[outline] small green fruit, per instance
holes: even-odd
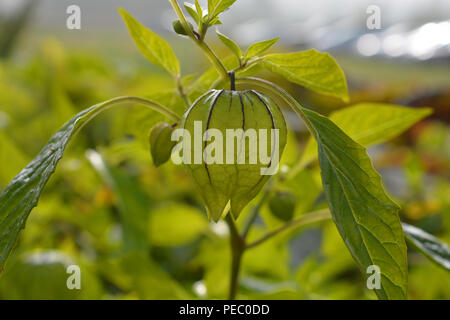
[[[155,166],[158,167],[168,161],[171,156],[172,150],[175,145],[176,145],[176,141],[171,141],[171,137],[174,127],[166,123],[157,123],[152,129],[150,135],[150,147],[152,159]]]
[[[229,203],[233,217],[237,218],[244,207],[256,196],[272,174],[278,170],[278,164],[285,146],[287,132],[285,120],[279,108],[273,100],[254,90],[242,91],[213,90],[200,97],[184,115],[181,124],[181,128],[186,130],[183,139],[183,149],[189,161],[184,162],[193,179],[196,186],[203,199],[209,215],[215,221],[219,221]],[[200,138],[196,131],[200,131]]]
[[[294,214],[296,203],[296,196],[292,193],[288,191],[278,191],[275,195],[270,198],[269,203],[269,207],[273,215],[280,219],[284,221],[288,221],[292,219]]]

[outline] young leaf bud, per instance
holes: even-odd
[[[182,35],[187,36],[188,34],[185,28],[181,22],[180,20],[176,20],[172,23],[174,31],[178,34]],[[188,22],[190,28],[193,30],[193,26],[192,24]]]

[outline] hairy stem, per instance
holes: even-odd
[[[203,39],[203,37],[199,35],[197,36],[191,28],[181,8],[176,0],[169,0],[169,1],[173,8],[178,18],[187,32],[188,36],[196,43],[205,54],[214,66],[223,79],[228,79],[229,75],[227,70],[221,61],[214,52],[207,44]]]
[[[225,220],[229,227],[230,233],[231,257],[231,272],[229,288],[229,293],[228,300],[235,300],[237,294],[239,283],[239,276],[242,258],[245,248],[245,242],[243,238],[239,233],[236,227],[234,219],[230,213],[228,213],[225,218]]]
[[[268,233],[264,236],[257,240],[251,243],[246,245],[245,249],[250,249],[260,245],[275,236],[286,230],[296,227],[304,226],[312,224],[318,222],[331,219],[331,215],[328,209],[324,209],[306,214],[285,224],[278,228]]]

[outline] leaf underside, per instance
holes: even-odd
[[[406,249],[402,228],[398,215],[399,208],[386,194],[383,188],[380,175],[376,172],[364,148],[350,138],[329,119],[307,109],[301,109],[318,143],[320,165],[324,189],[334,221],[341,235],[354,258],[365,276],[368,265],[378,265],[381,271],[381,288],[374,290],[380,299],[407,299],[407,272]]]
[[[435,237],[418,228],[408,224],[403,223],[403,229],[405,233],[408,243],[412,244],[413,247],[424,255],[433,262],[440,267],[450,271],[450,247]]]
[[[87,109],[77,115],[68,122],[55,134],[41,151],[36,158],[31,161],[11,182],[0,196],[0,266],[3,266],[17,239],[19,233],[24,226],[30,212],[37,204],[41,192],[51,175],[54,171],[58,162],[62,156],[66,146],[81,120],[89,114],[92,109]]]

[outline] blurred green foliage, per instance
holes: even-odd
[[[152,126],[164,118],[145,107],[130,106],[109,111],[87,126],[73,142],[30,217],[15,250],[0,277],[0,299],[30,298],[91,299],[166,299],[225,298],[227,294],[230,257],[227,226],[222,221],[215,225],[209,222],[200,200],[183,168],[167,163],[156,170],[151,161],[148,138]],[[117,63],[88,52],[66,51],[59,42],[50,39],[28,57],[0,61],[0,191],[33,158],[51,135],[76,112],[96,103],[120,95],[135,95],[150,98],[167,106],[181,115],[185,108],[169,77],[126,61]],[[374,299],[375,295],[367,289],[360,273],[332,223],[326,223],[309,230],[291,230],[249,251],[244,258],[240,298],[257,299]],[[395,190],[390,190],[402,206],[402,219],[420,227],[450,243],[450,129],[447,122],[425,121],[392,142],[374,149],[374,162],[380,172],[390,176]],[[410,277],[409,294],[412,299],[450,299],[450,275],[411,250],[409,254]],[[281,186],[297,196],[294,217],[326,207],[317,166],[313,163]],[[261,218],[249,234],[249,242],[263,236],[267,230],[284,224],[265,204],[261,211]],[[293,166],[307,142],[306,135],[290,133],[283,164]],[[81,267],[82,290],[67,290],[66,285],[68,264],[77,264]],[[237,223],[243,224],[248,213],[247,209]],[[195,81],[191,76],[185,82]]]

